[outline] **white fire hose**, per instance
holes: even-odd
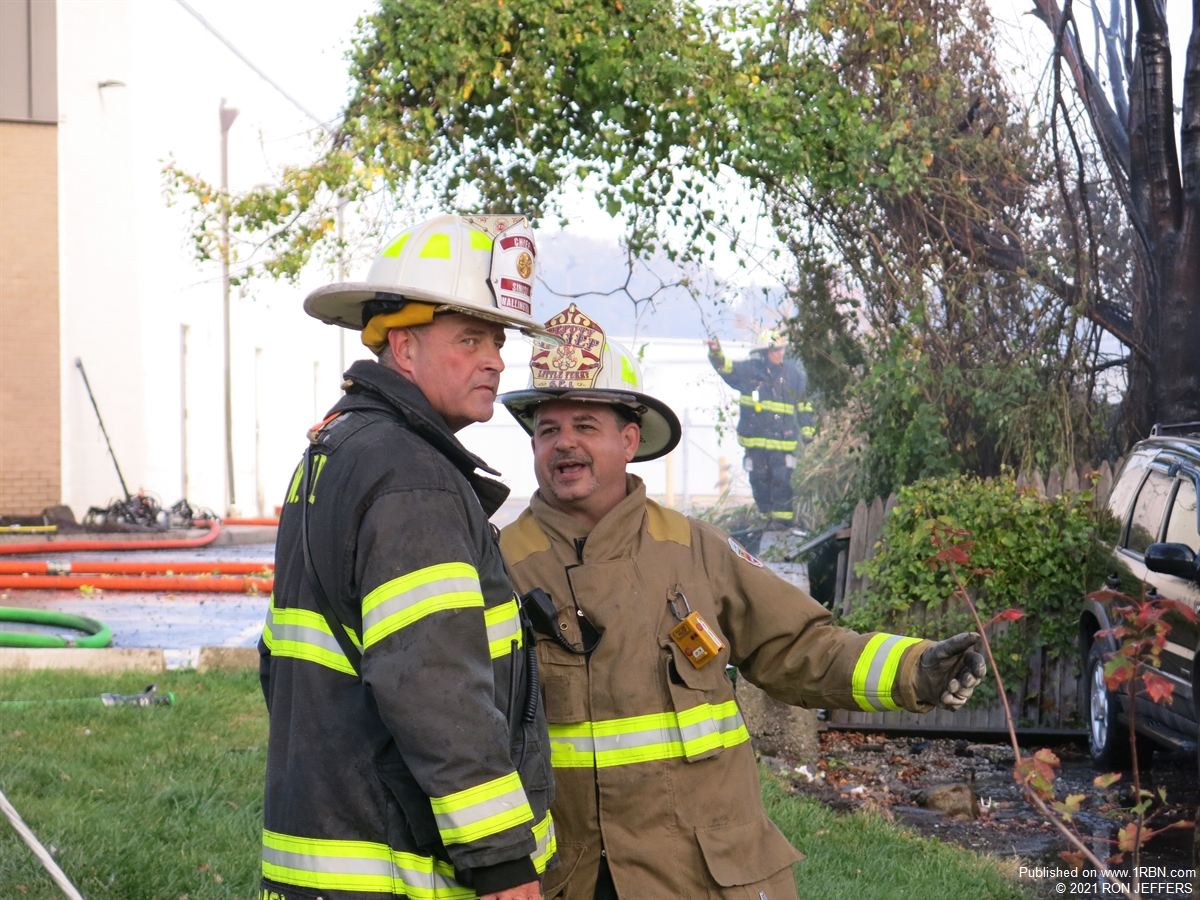
[[[69,900],[84,900],[83,896],[74,886],[56,863],[50,854],[37,838],[2,792],[0,790],[0,809],[52,878]]]

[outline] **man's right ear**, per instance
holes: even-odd
[[[388,331],[388,342],[394,364],[397,370],[411,380],[414,373],[413,346],[414,342],[412,330],[408,328],[393,328]]]

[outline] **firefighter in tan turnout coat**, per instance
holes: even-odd
[[[859,634],[832,626],[829,613],[806,594],[778,577],[721,530],[649,501],[642,480],[625,472],[626,462],[658,458],[677,444],[681,429],[667,405],[643,393],[637,361],[573,305],[546,324],[565,342],[559,349],[534,351],[532,388],[499,397],[532,435],[539,488],[525,512],[501,533],[501,548],[537,629],[537,654],[556,785],[553,809],[561,865],[546,874],[545,897],[588,900],[712,897],[778,900],[797,896],[790,865],[801,857],[763,813],[753,751],[726,672],[727,663],[778,700],[806,707],[928,711],[935,706],[960,707],[985,671],[972,634],[939,643],[885,634]],[[535,588],[544,590],[540,615]]]

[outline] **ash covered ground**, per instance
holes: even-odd
[[[1012,859],[1016,865],[1065,865],[1059,856],[1068,842],[1025,801],[1013,778],[1013,752],[1007,744],[980,744],[972,740],[891,736],[875,733],[830,730],[821,734],[818,760],[803,767],[796,761],[764,756],[759,759],[801,795],[817,799],[840,812],[863,810],[878,813],[920,834],[975,851]],[[1077,819],[1079,830],[1102,860],[1116,850],[1103,839],[1113,839],[1120,824],[1104,816],[1105,796],[1092,782],[1102,771],[1094,766],[1083,744],[1069,742],[1050,747],[1062,762],[1056,784],[1058,795],[1084,794],[1083,809]],[[1180,820],[1193,820],[1199,800],[1196,753],[1155,753],[1150,767],[1142,772],[1143,788],[1155,792],[1164,787],[1168,798],[1153,826],[1158,827]],[[1170,831],[1148,842],[1142,864],[1176,868],[1192,866],[1192,829]],[[1058,896],[1050,880],[1024,882],[1040,897]],[[1124,802],[1129,800],[1130,773],[1123,773],[1117,789]],[[1022,746],[1023,753],[1031,753],[1041,745]]]

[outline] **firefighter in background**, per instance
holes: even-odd
[[[802,440],[812,439],[812,406],[806,399],[806,378],[792,362],[784,359],[786,340],[779,332],[769,331],[763,335],[763,346],[756,348],[746,360],[733,362],[724,355],[717,337],[708,342],[710,362],[726,383],[740,392],[740,413],[737,431],[739,444],[746,450],[744,466],[748,474],[756,505],[771,527],[786,528],[794,519],[792,476]]]
[[[637,359],[573,304],[546,324],[564,345],[532,354],[530,388],[498,397],[531,435],[538,490],[518,520],[501,531],[500,545],[533,626],[556,785],[553,807],[562,864],[545,876],[547,900],[793,900],[798,896],[790,865],[800,857],[763,811],[754,754],[726,665],[782,702],[809,707],[924,711],[962,707],[986,671],[973,633],[936,643],[892,634],[860,634],[832,625],[830,613],[797,587],[779,577],[718,528],[649,501],[644,481],[627,472],[627,463],[658,459],[678,444],[680,423],[668,405],[645,393]]]
[[[509,490],[479,471],[497,474],[459,443],[455,431],[491,418],[503,363],[499,353],[508,327],[557,344],[529,314],[536,250],[533,233],[521,216],[444,216],[405,230],[376,259],[365,282],[333,284],[317,289],[304,301],[307,313],[327,323],[358,330],[379,361],[356,361],[345,374],[344,395],[327,419],[309,431],[309,450],[293,478],[279,523],[275,585],[260,645],[260,674],[269,714],[260,900],[424,900],[428,898],[539,900],[539,879],[554,857],[548,739],[519,610],[489,519]]]

